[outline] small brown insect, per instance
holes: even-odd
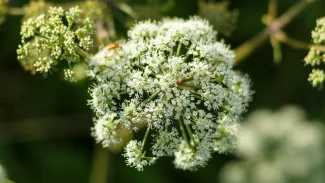
[[[177,85],[181,85],[184,81],[184,79],[181,79],[176,82]]]
[[[115,43],[108,45],[105,47],[107,50],[112,50],[121,48],[121,46],[119,44]]]

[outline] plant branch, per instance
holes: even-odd
[[[241,45],[235,49],[236,57],[236,62],[238,63],[245,59],[248,56],[258,47],[268,39],[270,35],[275,34],[289,23],[308,6],[308,5],[317,0],[301,0],[294,5],[286,12],[281,16],[278,18],[274,20],[263,30],[256,36],[249,40],[245,42]]]
[[[269,17],[273,20],[275,17],[276,19],[277,13],[277,0],[270,0],[269,3],[268,9],[268,13]]]
[[[25,15],[25,9],[24,8],[10,7],[7,9],[7,14],[17,16]]]
[[[281,42],[290,46],[294,48],[301,49],[303,49],[308,50],[312,48],[320,51],[325,52],[325,46],[323,46],[311,44],[307,42],[301,41],[294,38],[288,36],[285,32],[281,31],[278,32],[278,33],[274,35],[275,38]]]
[[[148,135],[150,131],[150,127],[151,129],[150,125],[148,125],[144,138],[142,142],[141,149],[141,153],[143,153],[144,148]]]
[[[94,148],[92,161],[92,165],[90,177],[90,183],[107,183],[108,179],[109,167],[109,151],[106,149],[105,149],[98,144],[96,144]]]
[[[85,59],[88,59],[90,56],[86,51],[81,48],[77,46],[75,47],[77,52]]]

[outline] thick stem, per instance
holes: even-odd
[[[281,45],[279,41],[272,36],[271,35],[270,42],[273,49],[273,55],[275,63],[279,63],[282,59],[282,54]],[[276,17],[277,15],[277,5],[278,1],[276,0],[269,0],[268,16],[267,25],[269,26]]]
[[[325,46],[315,45],[305,42],[298,40],[288,36],[288,35],[281,31],[275,35],[275,38],[279,40],[281,42],[290,46],[294,48],[301,49],[303,49],[308,50],[312,48],[320,51],[325,52]]]
[[[270,39],[271,44],[273,49],[273,55],[275,64],[276,63],[280,63],[282,59],[282,54],[281,45],[279,41],[275,38],[274,37],[273,35]]]
[[[272,21],[275,17],[276,19],[277,13],[277,2],[278,4],[277,0],[269,0],[268,13]]]
[[[107,149],[102,148],[100,145],[96,144],[95,147],[92,161],[92,165],[90,177],[89,183],[107,183],[108,179],[109,165],[109,153],[107,150]]]

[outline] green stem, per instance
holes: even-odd
[[[76,46],[75,48],[78,53],[79,54],[85,59],[89,58],[90,56],[86,51]]]
[[[141,154],[143,152],[144,148],[148,135],[150,131],[150,127],[151,128],[149,124],[145,134],[144,138],[142,142],[141,149]]]
[[[276,19],[277,13],[277,9],[278,5],[277,7],[278,3],[277,0],[269,0],[268,13],[268,14],[271,19],[272,22],[275,17]]]
[[[281,45],[279,41],[275,38],[274,37],[273,35],[270,39],[270,42],[273,49],[273,58],[275,63],[280,63],[282,59],[282,54]]]
[[[187,138],[185,130],[183,124],[182,126],[182,121],[180,117],[178,120],[181,132],[184,140],[189,144],[188,138]]]
[[[301,0],[294,5],[286,12],[280,17],[273,22],[273,24],[277,24],[279,27],[279,29],[281,29],[291,22],[294,18],[298,15],[311,3],[315,1],[316,0]]]
[[[197,89],[201,89],[202,87],[191,82],[184,82],[180,85],[190,87]]]
[[[7,9],[7,14],[16,16],[20,16],[25,15],[25,9],[23,8],[11,7]]]
[[[174,53],[174,52],[173,48],[170,48],[170,55],[171,57]]]
[[[215,78],[211,78],[211,82],[216,82],[220,84],[221,82],[222,84],[223,78],[221,77],[217,77]]]
[[[197,146],[197,143],[195,139],[192,131],[190,126],[188,125],[190,124],[184,123],[188,133],[190,136],[190,137],[194,143],[195,146]]]
[[[182,89],[190,91],[194,91],[196,88],[191,87],[182,85],[177,86]]]
[[[120,92],[119,95],[125,95],[129,94],[129,92]]]
[[[294,38],[290,37],[286,34],[283,32],[281,31],[273,37],[277,38],[276,39],[285,44],[287,44],[287,45],[297,49],[304,49],[308,50],[312,48],[319,51],[324,52],[325,52],[325,46],[316,45],[301,41]]]
[[[158,97],[156,96],[160,93],[158,92],[155,93],[141,103],[144,104],[144,105],[151,101],[152,100],[156,97]]]
[[[139,61],[136,62],[138,63],[134,66],[144,71],[145,70],[143,66],[141,66]],[[154,77],[156,77],[156,74],[154,73],[149,74],[152,75]]]
[[[190,90],[188,91],[196,98],[200,100],[204,100],[203,99],[200,95],[200,94],[194,91]]]
[[[89,182],[92,183],[107,183],[109,170],[109,151],[107,151],[107,149],[102,148],[100,145],[96,144],[95,146],[92,162],[92,166],[90,174],[90,178]]]
[[[188,53],[188,50],[184,58],[184,62],[185,60],[186,62],[189,57],[190,56],[192,55]]]
[[[179,42],[176,54],[176,56],[179,56],[181,52],[182,46],[181,42],[180,44]]]

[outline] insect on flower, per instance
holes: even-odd
[[[181,79],[176,82],[176,83],[178,86],[182,84],[182,82],[183,84],[185,80],[183,79]]]
[[[119,44],[115,43],[108,45],[105,47],[107,50],[113,50],[117,49],[122,48]]]

